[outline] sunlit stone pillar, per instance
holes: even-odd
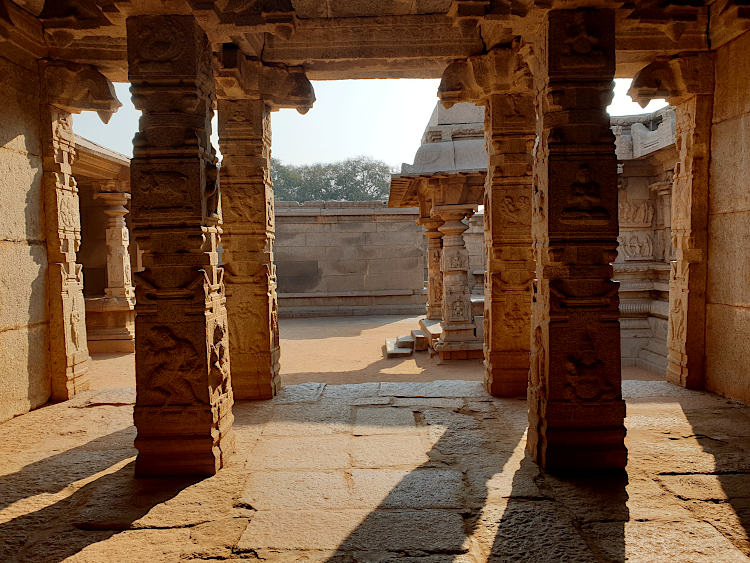
[[[528,378],[532,283],[535,266],[533,258],[531,236],[532,154],[536,132],[536,122],[531,74],[519,51],[517,44],[496,48],[486,54],[454,62],[445,69],[439,89],[439,96],[446,106],[465,100],[485,107],[485,139],[489,159],[484,194],[486,271],[485,280],[484,342],[485,384],[489,392],[496,396],[518,396],[526,394]]]
[[[271,112],[282,107],[295,107],[303,114],[313,105],[314,97],[312,87],[301,70],[266,66],[241,54],[236,46],[228,44],[222,48],[220,69],[217,79],[219,93],[218,112],[220,146],[223,157],[221,171],[224,235],[222,241],[232,357],[234,396],[243,399],[271,399],[280,388],[279,367],[280,356],[276,273],[273,257],[273,247],[275,236],[274,199],[270,169],[271,145]]]
[[[138,431],[136,471],[137,475],[213,474],[225,464],[234,447],[228,332],[222,269],[217,266],[221,219],[215,153],[209,139],[215,97],[210,47],[204,33],[192,16],[139,16],[127,18],[128,69],[134,106],[142,112],[131,163],[132,217],[135,239],[143,253],[143,271],[136,273],[136,375],[137,397],[133,418]]]
[[[529,368],[532,283],[535,268],[531,241],[532,155],[536,129],[533,94],[529,91],[489,95],[485,107],[485,132],[489,161],[485,192],[485,245],[487,269],[485,283],[485,382],[488,392],[496,396],[526,396]]]
[[[612,281],[612,263],[616,257],[618,225],[615,145],[606,108],[611,101],[615,66],[614,10],[608,9],[549,10],[542,21],[541,44],[534,49],[539,58],[532,61],[538,96],[538,144],[534,170],[532,233],[537,262],[534,300],[532,310],[531,361],[529,388],[529,424],[527,452],[547,470],[611,469],[625,467],[627,456],[624,421],[625,405],[621,396],[620,341],[618,318],[618,284]]]
[[[428,240],[427,254],[428,276],[427,291],[428,289],[428,302],[426,306],[427,315],[427,319],[434,320],[442,320],[443,276],[440,265],[441,261],[443,242],[443,233],[438,229],[444,222],[440,218],[434,217],[424,219],[420,219],[420,223],[425,227],[425,235]]]
[[[456,204],[436,206],[434,211],[444,223],[438,228],[443,235],[443,249],[441,259],[441,268],[443,280],[442,317],[442,333],[434,346],[442,359],[466,359],[470,351],[481,349],[481,343],[476,341],[474,324],[471,312],[470,293],[468,279],[469,259],[463,235],[469,226],[461,220],[473,214],[473,205]]]
[[[103,212],[105,216],[105,239],[107,251],[106,268],[107,277],[105,291],[105,295],[112,298],[120,298],[134,304],[135,295],[132,281],[129,249],[129,232],[125,220],[128,210],[126,206],[131,197],[129,193],[117,190],[110,182],[106,182],[95,195],[95,199],[100,200],[104,203]]]
[[[676,109],[676,143],[679,153],[679,159],[674,172],[671,199],[671,235],[676,254],[671,266],[669,294],[668,353],[667,379],[673,383],[692,389],[703,388],[705,380],[705,349],[710,153],[713,110],[714,64],[711,53],[689,53],[674,57],[658,59],[640,71],[633,81],[629,94],[644,106],[653,98],[666,98]]]
[[[116,98],[112,84],[92,66],[45,60],[40,63],[43,91],[43,101],[41,105],[43,182],[48,269],[49,351],[49,368],[51,380],[51,398],[57,401],[66,400],[88,387],[88,375],[90,359],[87,343],[82,265],[76,262],[81,240],[81,231],[78,188],[71,167],[75,157],[75,138],[72,127],[72,113],[88,110],[98,111],[105,123],[120,105]]]

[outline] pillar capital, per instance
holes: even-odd
[[[641,70],[634,78],[628,93],[641,107],[646,107],[651,100],[664,98],[672,105],[679,105],[694,95],[713,95],[714,83],[714,59],[712,54],[707,52],[700,53],[683,53],[675,56],[658,58]]]
[[[497,47],[484,54],[470,57],[450,63],[443,73],[438,90],[438,97],[446,108],[460,102],[471,102],[481,106],[493,94],[532,91],[532,77],[521,50],[519,41],[502,47]]]
[[[272,111],[284,108],[293,108],[303,115],[312,108],[315,98],[314,90],[302,67],[289,67],[285,65],[267,65],[242,53],[235,44],[223,44],[220,54],[220,66],[216,78],[218,95],[223,98],[234,99],[263,100]]]
[[[46,103],[69,113],[79,113],[83,111],[96,111],[105,124],[122,104],[118,100],[112,83],[92,65],[82,64],[65,61],[42,59],[40,63],[42,74],[41,82],[45,87],[44,98]]]

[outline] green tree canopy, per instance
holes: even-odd
[[[276,199],[290,201],[337,200],[353,201],[382,200],[387,199],[389,192],[391,171],[387,163],[367,157],[361,156],[333,163],[319,163],[308,165],[286,165],[276,159],[271,158],[271,171]]]

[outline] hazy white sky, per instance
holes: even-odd
[[[422,133],[437,100],[436,91],[440,80],[386,80],[317,81],[313,83],[317,100],[313,108],[304,116],[293,110],[282,110],[272,115],[272,155],[288,164],[338,161],[354,156],[365,155],[384,161],[394,168],[399,168],[402,162],[411,162],[421,140]],[[120,83],[114,85],[123,107],[113,116],[108,125],[104,125],[93,111],[74,116],[74,132],[99,144],[128,156],[132,155],[132,138],[138,126],[139,112],[131,105],[128,84]],[[630,80],[616,80],[615,99],[609,110],[612,115],[626,115],[653,111],[667,104],[663,102],[653,102],[644,110],[626,96]],[[214,144],[218,147],[218,140],[214,129]]]

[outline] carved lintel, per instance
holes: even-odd
[[[284,108],[295,108],[299,113],[304,114],[311,109],[315,100],[315,92],[302,67],[288,67],[284,65],[265,65],[261,61],[245,56],[234,44],[225,44],[220,55],[220,68],[217,73],[216,78],[219,97],[235,99],[263,99],[272,111]]]
[[[93,66],[64,61],[48,60],[41,61],[42,79],[46,89],[46,102],[62,110],[72,113],[79,113],[86,110],[96,112],[105,124],[122,104],[118,100],[112,83]]]
[[[438,90],[438,96],[445,107],[449,108],[456,103],[463,102],[483,103],[490,94],[503,92],[528,91],[533,87],[531,74],[520,52],[519,43],[515,42],[511,45],[493,49],[487,53],[455,61],[448,66],[444,72]]]
[[[665,98],[672,105],[679,105],[692,95],[707,94],[713,94],[713,57],[708,53],[686,53],[671,57],[660,57],[641,70],[634,78],[628,94],[644,108],[653,99]]]

